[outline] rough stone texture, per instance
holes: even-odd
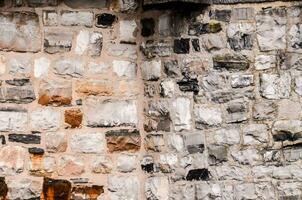
[[[138,120],[137,115],[137,111],[136,102],[132,100],[120,101],[113,101],[109,100],[101,101],[97,99],[89,99],[86,104],[84,108],[85,117],[87,126],[94,127],[109,127],[125,125],[136,126]],[[96,113],[100,113],[100,115],[96,115]]]
[[[6,0],[0,2],[0,194],[1,200],[144,200],[232,200],[270,200],[297,200],[302,198],[301,146],[302,142],[302,58],[301,31],[302,7],[299,1],[246,0],[132,0]]]
[[[0,15],[0,22],[1,26],[0,31],[0,45],[1,49],[6,50],[18,51],[23,52],[27,51],[32,52],[36,52],[40,51],[41,45],[41,33],[39,25],[39,19],[37,13],[27,12],[2,12]]]

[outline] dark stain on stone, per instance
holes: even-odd
[[[189,171],[186,177],[186,180],[191,181],[195,180],[200,181],[200,180],[205,181],[209,180],[210,178],[210,174],[209,170],[205,168],[200,168],[202,169],[194,169]]]
[[[5,177],[0,177],[0,199],[5,200],[6,200],[6,197],[8,192],[8,188],[6,183],[5,182]]]
[[[154,163],[150,163],[146,164],[142,164],[141,166],[142,170],[148,173],[153,173],[154,171]]]
[[[96,25],[97,27],[106,28],[111,27],[116,20],[117,22],[117,17],[115,15],[108,13],[101,13],[103,14],[96,15]]]
[[[252,49],[253,45],[253,39],[252,35],[248,34],[242,34],[239,36],[238,34],[237,36],[233,38],[229,38],[228,41],[230,45],[230,46],[233,50],[238,51],[246,49],[248,50]]]
[[[22,86],[26,85],[30,83],[30,80],[25,78],[21,79],[17,79],[7,80],[5,82],[10,85],[17,86]]]
[[[199,144],[197,145],[189,145],[188,144],[187,149],[190,154],[199,153],[203,153],[204,149],[204,144]]]
[[[182,91],[187,92],[194,92],[194,94],[198,94],[199,90],[199,87],[197,78],[184,77],[184,78],[176,83],[179,85],[179,89]]]
[[[9,134],[8,136],[8,140],[11,142],[17,142],[27,144],[40,144],[41,138],[41,136],[32,134]]]
[[[1,144],[4,145],[6,144],[6,140],[4,135],[0,135]]]
[[[174,41],[174,45],[173,50],[174,48],[174,53],[179,54],[188,54],[190,50],[190,39],[186,38],[183,38],[179,39],[175,39]]]
[[[249,67],[249,61],[243,56],[237,54],[231,55],[233,54],[226,54],[224,55],[217,55],[213,57],[213,63],[214,69],[219,70],[223,70],[238,71],[247,70]]]
[[[211,10],[209,14],[211,20],[212,19],[219,21],[228,22],[229,22],[231,18],[231,10]]]
[[[295,134],[288,131],[287,131],[281,130],[283,131],[278,131],[278,134],[274,135],[273,136],[274,141],[293,141],[297,140],[301,138],[301,134],[299,133]]]
[[[81,186],[76,186],[72,188],[71,197],[71,199],[75,199],[74,200],[78,199],[97,200],[97,199],[104,191],[103,186],[96,185],[88,186],[83,185]]]
[[[208,23],[194,23],[189,25],[189,30],[188,34],[191,35],[200,36],[198,35],[213,33],[217,33],[221,31],[222,29],[221,24],[217,22],[212,22]]]
[[[28,149],[28,151],[30,154],[39,155],[43,155],[45,151],[44,150],[44,149],[36,147],[32,147]]]
[[[56,179],[44,178],[43,187],[42,196],[41,200],[69,200],[70,198],[71,187],[71,183],[69,181],[65,180]]]
[[[154,33],[155,26],[155,22],[153,18],[145,18],[141,20],[142,29],[141,31],[141,35],[144,37],[148,37],[153,35]]]
[[[200,52],[200,48],[199,39],[193,39],[191,40],[192,46],[195,52]]]

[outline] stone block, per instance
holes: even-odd
[[[98,173],[107,174],[111,172],[113,168],[113,164],[112,159],[108,156],[100,155],[102,156],[98,155],[93,159],[92,164],[92,170],[94,173]]]
[[[264,70],[272,68],[275,68],[277,63],[277,61],[276,56],[272,55],[259,55],[255,57],[255,69],[258,70]]]
[[[167,177],[162,176],[160,177],[151,177],[147,179],[145,187],[145,195],[147,199],[155,199],[168,200],[169,198],[169,182]]]
[[[132,100],[118,100],[120,101],[114,100],[101,100],[89,98],[86,102],[84,108],[84,118],[86,121],[86,125],[90,127],[110,127],[126,125],[131,126],[136,126],[138,122],[137,109],[136,101]]]
[[[145,80],[150,81],[154,81],[158,80],[161,76],[161,61],[159,60],[153,60],[151,61],[145,61],[141,64],[142,78]]]
[[[84,72],[84,61],[80,59],[76,58],[71,58],[61,57],[55,61],[54,64],[54,69],[55,73],[59,75],[75,77],[79,77],[83,76]]]
[[[128,199],[135,200],[139,200],[139,192],[140,187],[138,179],[136,176],[121,176],[115,175],[117,176],[109,176],[108,180],[108,184],[109,196],[110,200]]]
[[[204,105],[195,105],[194,109],[195,119],[196,128],[201,129],[207,128],[210,127],[216,127],[222,124],[223,121],[222,116],[222,112],[220,108],[219,107]]]
[[[79,128],[81,126],[83,118],[83,114],[81,110],[79,109],[68,109],[70,110],[65,110],[64,115],[64,119],[65,123],[67,123],[72,128]]]
[[[73,33],[71,32],[62,32],[55,30],[50,29],[46,29],[44,33],[44,51],[51,54],[58,53],[67,52],[71,50],[72,45]]]
[[[78,35],[76,41],[76,45],[75,50],[76,54],[83,55],[96,56],[100,56],[101,54],[102,47],[103,43],[103,36],[101,32],[93,31],[95,32],[90,32],[86,30],[81,30]]]
[[[27,129],[28,121],[28,114],[26,110],[20,110],[11,108],[1,108],[0,111],[0,131],[5,131],[3,132],[10,131],[19,132],[24,131]]]
[[[175,130],[177,131],[186,130],[190,130],[192,127],[192,118],[190,110],[191,106],[191,102],[190,99],[183,97],[178,97],[172,102],[175,114],[173,122],[174,122]]]
[[[0,27],[0,49],[4,50],[25,52],[26,51],[33,52],[37,52],[41,50],[41,33],[39,23],[39,18],[36,13],[28,12],[4,12],[0,14],[0,22],[1,26]]]
[[[111,28],[115,22],[116,22],[118,18],[114,15],[110,13],[104,13],[96,15],[96,26],[102,28]]]
[[[46,10],[44,11],[43,12],[43,24],[46,26],[57,26],[59,24],[58,21],[58,16],[59,18],[57,11],[53,10]]]
[[[9,178],[7,182],[8,191],[7,198],[12,199],[35,199],[40,198],[40,194],[42,190],[42,179],[40,178],[31,179],[27,178],[20,178],[14,177],[16,178]]]
[[[58,130],[61,124],[61,113],[51,108],[37,108],[30,113],[31,125],[32,129],[36,131],[54,131]]]
[[[118,23],[120,23],[119,30],[119,38],[122,43],[136,43],[136,39],[137,25],[135,21],[136,20],[123,20]]]
[[[260,74],[260,92],[263,97],[269,99],[278,99],[289,98],[289,97],[291,93],[291,77],[289,73],[276,74],[272,74],[262,73],[264,74]]]
[[[0,151],[1,158],[0,159],[0,169],[1,173],[3,176],[7,176],[14,175],[22,173],[25,167],[25,162],[24,158],[27,156],[27,152],[26,151],[23,147],[17,146],[13,146],[9,145],[9,146],[2,147]]]
[[[61,14],[61,19],[60,21],[62,26],[81,26],[92,27],[93,25],[93,21],[94,17],[93,12],[85,11],[62,11]]]
[[[137,161],[137,156],[132,154],[128,154],[122,153],[124,154],[120,154],[117,159],[117,169],[121,172],[125,173],[134,171],[136,169]]]
[[[136,78],[137,74],[137,65],[133,62],[128,61],[124,61],[114,60],[113,63],[113,67],[112,65],[113,71],[118,77],[125,78],[133,79]]]
[[[78,156],[68,155],[64,155],[60,157],[58,161],[58,167],[57,171],[60,176],[79,176],[85,172],[85,167],[84,162],[82,158]]]
[[[46,132],[45,138],[46,144],[46,148],[47,152],[53,153],[60,152],[65,152],[67,148],[67,136],[65,132],[48,132],[47,134]]]
[[[227,30],[228,41],[232,49],[236,51],[243,50],[250,50],[253,48],[254,38],[255,28],[252,23],[230,23]]]
[[[122,130],[110,131],[106,132],[107,147],[110,153],[111,152],[118,152],[125,151],[134,152],[139,150],[141,145],[141,138],[140,134],[137,130],[133,130],[121,129]]]
[[[70,143],[71,150],[76,153],[101,153],[105,152],[106,147],[105,144],[105,138],[103,134],[101,133],[76,133],[71,136]]]

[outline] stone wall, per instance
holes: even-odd
[[[99,200],[103,199],[120,200],[185,200],[206,199],[227,200],[232,199],[241,200],[265,199],[302,200],[302,4],[297,1],[238,4],[190,6],[183,5],[167,9],[157,5],[150,10],[143,10],[141,1],[129,0],[110,1],[100,0],[23,0],[5,1],[0,2],[0,133],[0,199],[15,200]]]

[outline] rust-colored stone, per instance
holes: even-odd
[[[0,177],[0,200],[6,200],[6,197],[8,192],[8,188],[6,182],[5,184],[5,179],[4,177]]]
[[[71,98],[64,97],[56,95],[50,96],[49,96],[46,94],[39,96],[39,98],[38,103],[42,105],[55,105],[55,106],[70,105],[71,103]]]
[[[78,82],[77,84],[77,87],[76,92],[79,93],[86,95],[92,95],[107,96],[111,96],[113,93],[113,89],[111,85],[108,85],[109,83],[98,81],[86,81],[82,82]]]
[[[65,123],[69,124],[71,127],[72,128],[80,127],[81,123],[82,123],[83,115],[83,114],[80,109],[73,109],[71,110],[65,110],[65,115],[64,113],[65,119]]]
[[[138,130],[131,130],[124,129],[120,130],[108,131],[106,134],[107,146],[110,153],[114,152],[127,151],[134,152],[139,150],[141,145],[141,138]]]
[[[82,199],[97,200],[97,199],[104,191],[103,186],[93,185],[91,186],[77,186],[73,187],[71,197],[72,200],[75,199]]]
[[[71,187],[71,183],[69,181],[65,180],[57,180],[48,178],[44,178],[42,195],[41,198],[41,200],[69,200],[70,198]]]

